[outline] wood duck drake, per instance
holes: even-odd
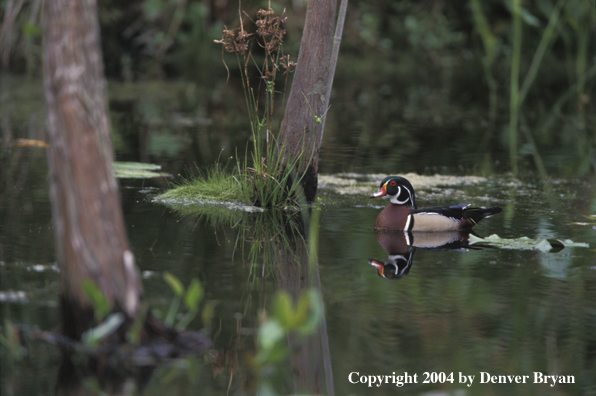
[[[435,207],[417,208],[415,201],[414,189],[407,179],[397,176],[389,176],[382,180],[379,191],[371,195],[370,198],[382,197],[386,195],[390,197],[390,203],[378,215],[375,222],[375,228],[384,230],[416,232],[421,231],[433,231],[468,230],[484,218],[501,212],[502,208],[496,207],[491,208],[473,207],[466,203],[448,207]]]

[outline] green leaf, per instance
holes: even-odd
[[[308,319],[311,304],[309,295],[307,291],[301,293],[296,306],[296,310],[293,313],[293,329],[299,329],[303,327],[306,323]]]
[[[168,283],[171,288],[178,297],[182,297],[184,293],[184,288],[183,284],[179,281],[179,279],[169,272],[165,271],[163,275],[163,279]]]
[[[295,314],[294,310],[292,306],[292,299],[288,292],[280,290],[276,292],[273,305],[273,310],[272,310],[274,319],[286,330],[291,330],[294,326],[294,318]]]
[[[588,248],[591,246],[587,243],[575,242],[569,239],[567,239],[562,241],[558,240],[557,241],[564,245],[566,247],[581,247]]]
[[[170,174],[162,172],[155,171],[161,169],[160,165],[132,162],[115,162],[113,163],[115,175],[118,178],[153,178],[165,176],[171,176]]]
[[[111,334],[116,331],[125,320],[124,315],[120,313],[113,313],[108,316],[104,322],[93,328],[83,333],[82,340],[85,344],[90,345],[96,345],[100,341]]]
[[[324,306],[323,301],[319,293],[315,288],[311,288],[302,295],[300,299],[304,298],[308,300],[308,305],[309,307],[308,314],[298,329],[303,335],[308,335],[315,331],[318,327],[324,314]]]
[[[93,307],[95,315],[95,317],[98,322],[102,320],[110,311],[110,304],[102,291],[97,284],[93,281],[89,279],[84,279],[81,284],[83,292]]]
[[[481,6],[480,0],[471,0],[471,9],[472,7],[474,25],[477,32],[481,37],[486,54],[487,61],[490,65],[494,61],[498,47],[498,43],[497,39],[490,29],[490,25]]]
[[[198,312],[198,308],[190,311],[186,313],[182,319],[180,320],[176,326],[178,329],[182,330],[186,329],[186,328],[195,317]]]
[[[529,11],[523,8],[521,10],[521,16],[523,21],[529,25],[536,27],[540,27],[540,20],[529,12]]]
[[[520,11],[520,16],[523,21],[527,24],[536,27],[540,26],[540,20],[529,12],[527,9],[521,8]],[[513,3],[511,0],[506,0],[505,4],[508,9],[513,15],[514,11],[515,13]]]
[[[256,357],[256,361],[259,366],[264,367],[262,366],[272,365],[276,363],[281,361],[287,357],[289,353],[289,349],[287,343],[281,342],[277,342],[274,346],[269,349],[265,349],[261,348],[258,353]]]
[[[170,327],[173,326],[176,317],[181,299],[181,297],[179,296],[175,296],[172,300],[169,307],[168,312],[164,321],[165,324]]]
[[[189,310],[194,310],[198,309],[198,305],[203,297],[204,293],[202,286],[198,279],[193,278],[190,285],[188,287],[184,300],[185,304]]]
[[[281,340],[285,337],[286,333],[283,328],[277,320],[269,319],[259,327],[259,348],[266,351],[270,350]]]
[[[585,243],[577,243],[570,240],[566,240],[562,241],[557,239],[532,239],[527,237],[523,237],[511,239],[504,239],[495,234],[494,234],[484,238],[480,238],[470,234],[469,243],[470,245],[479,244],[497,247],[503,249],[528,250],[538,250],[544,252],[557,252],[566,247],[580,247],[589,248],[589,244]]]

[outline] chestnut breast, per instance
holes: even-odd
[[[379,229],[401,231],[405,230],[407,221],[410,214],[410,210],[406,206],[402,205],[389,204],[379,213],[374,224],[375,228]]]

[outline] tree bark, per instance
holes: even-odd
[[[92,325],[94,312],[81,287],[81,281],[88,279],[96,283],[110,302],[113,311],[123,312],[129,319],[134,319],[143,291],[126,236],[117,185],[112,168],[113,152],[107,116],[107,97],[99,39],[99,27],[95,0],[51,0],[44,3],[45,24],[43,34],[44,42],[43,49],[45,94],[48,114],[47,122],[49,146],[48,157],[53,218],[60,275],[60,296],[63,320],[63,331],[68,337],[77,338]]]
[[[305,22],[296,69],[285,112],[279,141],[283,145],[285,159],[299,155],[302,148],[305,148],[307,159],[312,157],[309,163],[304,161],[299,173],[304,175],[302,183],[307,201],[313,201],[317,191],[319,150],[323,133],[325,116],[329,106],[329,100],[335,66],[332,56],[333,51],[337,0],[312,0],[308,2]],[[320,122],[316,121],[314,116],[321,117]]]

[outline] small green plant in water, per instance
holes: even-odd
[[[276,291],[270,317],[263,321],[259,327],[258,334],[258,352],[256,358],[257,367],[263,368],[274,364],[288,356],[291,347],[296,345],[289,346],[287,337],[289,333],[296,333],[303,337],[310,335],[318,328],[323,315],[323,303],[319,292],[313,288],[302,292],[295,305],[292,302],[292,298],[289,293],[283,290]]]
[[[164,280],[170,287],[174,293],[174,297],[171,302],[167,313],[164,319],[164,324],[171,327],[175,327],[179,330],[184,330],[196,316],[199,312],[199,305],[204,295],[203,287],[197,278],[193,278],[186,289],[179,279],[169,272],[165,272],[163,276]],[[96,346],[104,339],[115,332],[125,321],[124,315],[118,312],[110,313],[110,303],[105,295],[94,281],[87,279],[82,282],[83,291],[93,308],[96,321],[98,325],[86,331],[82,336],[83,345]],[[138,342],[140,332],[148,310],[148,304],[142,304],[134,324],[127,334],[127,339],[133,343]],[[203,322],[207,323],[213,308],[208,304],[203,311]],[[188,310],[176,324],[181,301]]]
[[[262,9],[257,12],[257,20],[253,21],[257,29],[255,33],[246,33],[242,19],[240,28],[235,30],[224,29],[222,39],[214,42],[223,45],[223,50],[236,55],[244,93],[252,135],[252,151],[250,157],[246,151],[244,162],[237,163],[241,178],[239,184],[243,189],[243,196],[248,196],[252,205],[264,207],[282,207],[297,206],[301,200],[301,182],[303,175],[298,174],[297,169],[306,169],[310,158],[304,149],[295,157],[288,156],[284,146],[278,142],[273,132],[276,98],[280,94],[283,109],[289,75],[297,65],[283,51],[283,41],[286,31],[281,27],[287,18],[278,16],[270,7],[266,10]],[[254,43],[264,50],[264,59],[259,66],[253,53]],[[249,65],[254,65],[260,76],[256,89],[251,82]],[[276,91],[277,80],[281,75],[284,87],[281,92]],[[302,148],[307,147],[303,141]]]
[[[92,280],[88,279],[84,279],[81,284],[83,292],[89,301],[93,308],[94,312],[95,320],[99,323],[110,311],[111,307],[109,302],[103,292],[96,283]]]
[[[181,281],[171,273],[166,272],[162,275],[167,284],[168,283],[175,295],[170,304],[169,309],[164,320],[164,322],[167,326],[174,327],[181,330],[185,329],[199,312],[199,304],[203,297],[204,292],[201,284],[197,278],[194,277],[186,290]],[[188,311],[175,325],[176,318],[179,312],[179,307],[182,300]]]
[[[219,161],[210,167],[204,172],[199,170],[197,176],[186,178],[175,188],[160,195],[159,200],[169,203],[186,203],[207,202],[211,200],[240,202],[248,204],[250,198],[244,195],[246,190],[245,181],[237,174],[233,174],[229,169],[229,163],[221,164]]]

